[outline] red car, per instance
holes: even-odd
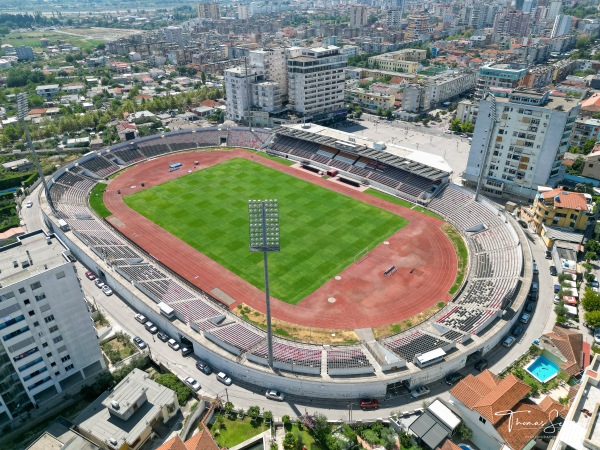
[[[86,277],[90,280],[95,280],[96,278],[95,274],[93,272],[89,271],[88,270],[85,274]]]
[[[372,409],[378,409],[380,405],[377,399],[361,399],[360,401],[360,405],[361,409],[365,410]]]

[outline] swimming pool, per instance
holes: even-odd
[[[540,356],[537,358],[524,369],[540,382],[544,383],[554,378],[558,374],[559,368],[557,365],[544,356]]]

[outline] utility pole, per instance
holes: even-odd
[[[226,397],[227,403],[229,403],[228,390],[229,389],[225,388]]]

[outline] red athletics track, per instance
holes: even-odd
[[[110,182],[104,196],[105,204],[114,215],[107,219],[122,233],[166,266],[206,292],[218,288],[236,300],[231,309],[242,302],[265,313],[264,293],[130,208],[121,200],[124,196],[184,175],[191,169],[198,170],[236,157],[245,158],[384,209],[406,218],[410,222],[387,240],[388,245],[381,243],[358,264],[352,264],[339,274],[341,280],[331,279],[295,306],[276,299],[272,300],[272,316],[282,320],[305,326],[335,329],[353,329],[381,326],[412,317],[441,301],[449,300],[448,291],[454,281],[457,269],[457,259],[451,242],[441,230],[442,221],[358,191],[341,184],[331,182],[298,169],[292,168],[240,149],[230,151],[224,150],[178,153],[143,162],[128,169]],[[391,277],[384,277],[383,273],[392,263],[399,269]],[[181,161],[183,169],[169,173],[168,164]],[[200,164],[194,167],[196,159]],[[336,298],[332,304],[329,298]]]

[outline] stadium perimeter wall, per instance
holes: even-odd
[[[424,369],[410,369],[395,373],[377,374],[362,378],[358,377],[337,379],[325,375],[317,378],[287,373],[276,374],[269,369],[246,361],[240,361],[233,355],[206,339],[203,334],[195,332],[189,325],[178,321],[171,321],[161,315],[155,303],[137,294],[137,288],[80,241],[72,231],[63,232],[60,228],[57,218],[51,212],[43,193],[40,193],[40,204],[45,221],[49,229],[60,237],[79,261],[97,273],[102,272],[112,289],[130,306],[147,317],[159,327],[172,336],[184,337],[194,343],[194,354],[220,370],[227,372],[234,380],[265,388],[277,389],[292,395],[307,397],[332,399],[370,397],[385,397],[388,384],[407,381],[410,387],[422,384],[428,384],[443,378],[446,374],[462,369],[466,364],[468,356],[473,354],[484,355],[499,344],[512,327],[516,324],[525,303],[529,287],[529,283],[522,283],[519,291],[512,304],[512,315],[504,321],[499,321],[480,336],[475,336],[458,351],[448,354],[443,362]],[[532,280],[532,255],[527,238],[514,219],[502,211],[503,219],[511,224],[521,244],[524,259],[523,272],[523,280]],[[53,175],[53,179],[58,179],[65,171],[64,167]],[[485,202],[486,206],[497,213],[497,208],[489,202]]]

